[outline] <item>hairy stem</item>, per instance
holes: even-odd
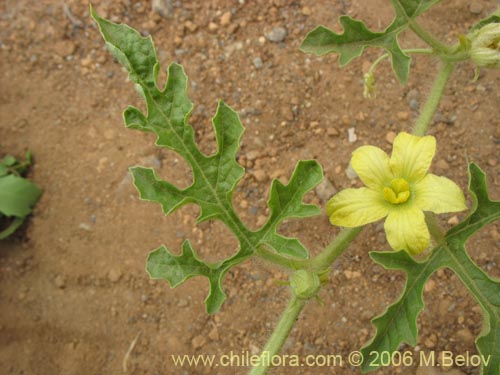
[[[454,64],[447,62],[442,62],[442,65],[436,77],[434,84],[425,104],[416,122],[413,133],[418,136],[424,136],[426,133],[438,106],[447,82],[454,68]]]
[[[445,53],[445,54],[450,52],[450,47],[440,41],[436,38],[430,33],[423,28],[414,20],[409,20],[409,25],[412,31],[425,42],[430,46],[437,52]]]
[[[425,54],[430,55],[434,54],[433,50],[429,49],[426,49],[417,48],[413,49],[404,49],[403,52],[407,54]],[[375,60],[372,64],[367,73],[370,74],[374,72],[379,63],[390,56],[388,53],[384,53]]]
[[[249,374],[250,375],[266,375],[271,366],[271,359],[279,353],[284,343],[295,323],[306,302],[306,300],[299,299],[293,296],[289,302],[287,307],[281,317],[280,320],[271,337],[265,346],[260,356],[260,360],[258,365],[253,367]]]
[[[256,249],[255,254],[259,257],[267,261],[288,269],[292,270],[301,269],[306,269],[309,261],[307,260],[294,259],[287,257],[281,255],[271,250],[267,250],[264,246],[261,246]]]
[[[309,270],[316,272],[321,272],[327,269],[331,266],[333,262],[337,259],[362,230],[365,227],[357,227],[353,228],[345,228],[335,237],[333,241],[324,248],[322,252],[315,257],[310,260],[308,266]]]
[[[263,247],[259,247],[254,254],[265,260],[288,269],[296,270],[299,269],[306,269],[312,272],[320,273],[329,268],[337,258],[348,246],[356,237],[360,233],[364,227],[358,227],[354,228],[345,228],[316,256],[311,259],[307,260],[292,259],[268,250]]]

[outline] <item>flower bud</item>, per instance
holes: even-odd
[[[364,74],[363,79],[364,77],[364,87],[363,96],[366,98],[374,98],[376,95],[375,78],[373,72],[369,72]]]
[[[500,23],[490,23],[477,30],[470,36],[471,40],[471,44],[470,55],[473,62],[479,67],[500,68]]]
[[[317,274],[303,270],[297,270],[291,275],[290,280],[290,285],[295,296],[300,299],[309,299],[316,295],[320,287],[320,280]]]

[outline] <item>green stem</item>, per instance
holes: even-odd
[[[425,135],[431,122],[445,88],[447,82],[454,68],[454,64],[447,62],[443,62],[441,67],[438,73],[431,91],[423,108],[416,122],[413,132],[414,135],[421,136]]]
[[[271,337],[265,346],[260,357],[259,365],[253,367],[249,374],[250,375],[266,375],[271,366],[271,361],[273,357],[279,353],[284,343],[295,323],[307,300],[302,300],[293,296],[289,302],[287,307],[281,317],[280,320]]]
[[[354,228],[345,228],[314,258],[307,260],[292,259],[268,250],[263,247],[258,248],[254,254],[265,260],[291,270],[305,269],[316,273],[320,273],[328,268],[347,247],[363,229],[363,227],[358,227]]]
[[[413,32],[436,51],[439,52],[445,53],[445,54],[450,52],[450,47],[445,44],[441,42],[430,33],[423,28],[414,20],[409,20],[408,23]]]
[[[328,269],[331,265],[343,252],[362,230],[365,227],[358,227],[354,228],[345,228],[335,237],[333,241],[324,248],[322,252],[315,257],[309,260],[292,260],[271,252],[261,247],[257,249],[256,254],[264,259],[287,268],[296,269],[306,269],[312,272],[320,273]],[[273,356],[278,354],[282,347],[292,328],[307,300],[299,299],[293,296],[273,333],[262,352],[259,365],[253,367],[249,375],[262,375],[266,374],[270,367],[269,361]]]
[[[403,52],[407,54],[434,54],[433,50],[429,49],[425,49],[418,48],[414,49],[404,49]],[[367,73],[372,74],[379,63],[390,56],[388,53],[384,53],[375,60],[371,66]]]
[[[308,260],[302,260],[285,257],[272,251],[268,250],[263,246],[261,246],[256,249],[255,254],[256,255],[265,260],[272,263],[291,270],[302,269],[308,268],[307,267]]]
[[[326,246],[322,252],[315,257],[310,260],[308,266],[308,270],[315,272],[321,272],[329,268],[331,265],[343,252],[348,246],[357,236],[361,232],[364,227],[357,227],[353,228],[346,228],[341,231],[334,239],[330,244]]]

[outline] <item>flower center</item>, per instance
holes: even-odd
[[[410,191],[408,182],[402,178],[398,178],[391,181],[390,187],[384,187],[383,192],[384,199],[388,202],[394,204],[398,204],[406,202],[410,196]]]

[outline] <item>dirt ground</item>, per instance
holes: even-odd
[[[172,291],[165,282],[150,281],[144,267],[148,251],[164,244],[177,253],[183,240],[190,238],[204,259],[216,260],[234,253],[236,242],[220,223],[195,224],[197,208],[189,205],[166,219],[158,205],[139,201],[127,170],[132,165],[154,166],[161,176],[186,187],[191,179],[186,163],[174,154],[154,147],[154,135],[124,129],[121,114],[128,104],[144,107],[125,73],[110,55],[89,16],[87,0],[5,0],[0,3],[0,153],[22,156],[28,148],[36,160],[28,175],[44,190],[31,218],[13,238],[0,242],[0,374],[54,375],[123,374],[244,374],[247,368],[174,367],[171,354],[198,354],[259,353],[288,299],[288,289],[276,282],[288,278],[285,271],[259,261],[249,261],[227,273],[224,284],[229,297],[219,314],[207,316],[204,306],[208,283],[198,277]],[[238,0],[177,1],[166,18],[152,12],[150,2],[94,0],[98,13],[153,35],[163,68],[173,60],[183,64],[190,79],[189,95],[196,105],[191,121],[203,151],[215,151],[211,122],[219,97],[239,112],[246,129],[238,159],[248,172],[235,193],[235,203],[244,221],[255,228],[265,220],[267,196],[271,178],[288,178],[298,160],[314,158],[320,162],[332,187],[309,194],[308,200],[323,205],[333,191],[360,183],[345,174],[352,150],[369,142],[390,151],[394,131],[409,130],[431,85],[437,62],[429,57],[416,57],[408,85],[398,85],[386,62],[377,70],[378,98],[368,101],[362,97],[362,73],[381,52],[373,49],[341,71],[334,56],[319,58],[301,53],[297,48],[307,31],[321,23],[338,30],[337,17],[344,13],[364,20],[375,30],[388,25],[393,14],[389,1]],[[346,354],[357,349],[374,333],[370,321],[398,296],[405,281],[401,273],[386,271],[371,260],[367,251],[388,249],[381,224],[369,225],[335,265],[328,285],[321,293],[324,304],[309,302],[285,346],[285,354]],[[468,161],[475,161],[486,171],[492,197],[499,197],[499,130],[500,72],[487,70],[473,83],[473,66],[464,62],[455,71],[430,132],[439,139],[433,172],[452,178],[466,189]],[[425,292],[426,308],[419,318],[420,336],[417,348],[401,347],[412,352],[449,350],[456,354],[475,353],[474,338],[481,330],[481,310],[451,271],[441,270],[429,280]],[[420,21],[449,43],[496,7],[498,2],[453,0],[440,3]],[[499,224],[489,226],[467,244],[471,256],[491,276],[500,277]],[[299,237],[315,254],[337,233],[324,215],[303,221],[286,223],[281,230]],[[271,374],[342,374],[361,373],[345,364],[340,367],[278,368]],[[377,374],[439,374],[433,370],[415,367],[382,369]],[[277,27],[286,28],[286,37],[276,44],[265,37]],[[479,374],[478,369],[471,366],[452,369],[449,374]],[[409,32],[402,43],[406,46],[423,46]],[[464,216],[443,215],[444,226]],[[358,139],[350,143],[347,129],[354,128]]]

